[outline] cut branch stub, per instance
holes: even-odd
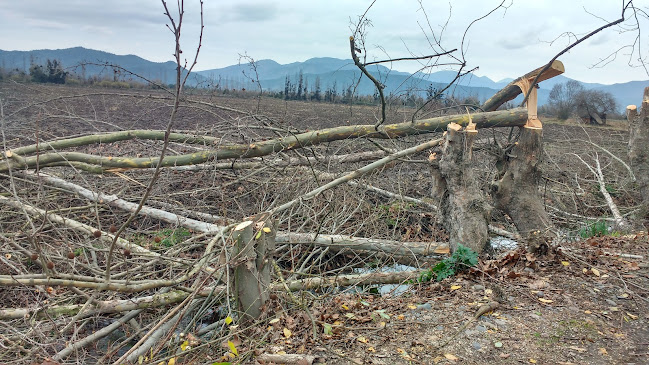
[[[531,85],[531,81],[528,79],[520,79],[516,84],[521,90],[526,95],[531,88],[531,91],[526,104],[528,112],[528,120],[524,127],[535,128],[541,129],[542,127],[541,121],[538,118],[537,106],[538,98],[537,93],[537,89],[535,85]]]
[[[269,214],[262,213],[250,218],[236,226],[233,231],[233,236],[235,243],[232,252],[232,260],[234,268],[233,279],[237,304],[244,322],[259,318],[262,313],[264,306],[269,299],[270,275],[270,264],[275,248],[276,223],[271,219]]]

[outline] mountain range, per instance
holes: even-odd
[[[283,65],[271,60],[256,61],[254,69],[248,62],[223,68],[192,72],[188,80],[189,86],[204,87],[212,87],[217,85],[222,88],[256,90],[260,85],[265,91],[283,91],[287,77],[291,83],[297,83],[300,72],[308,89],[313,90],[318,78],[322,92],[335,86],[338,93],[342,93],[349,87],[354,85],[362,74],[351,60],[322,57]],[[171,61],[161,63],[149,61],[134,55],[116,55],[111,53],[79,47],[53,50],[11,51],[0,50],[0,66],[6,70],[20,70],[28,72],[31,63],[44,64],[49,59],[57,59],[70,71],[85,77],[95,76],[113,78],[113,65],[118,65],[122,68],[150,80],[156,80],[165,84],[171,84],[175,82],[176,63]],[[413,74],[392,70],[382,64],[367,66],[368,71],[384,84],[386,94],[402,95],[408,92],[424,96],[429,86],[440,90],[456,77],[456,72],[443,70],[427,74],[421,72]],[[487,77],[470,74],[462,78],[444,93],[460,98],[475,97],[482,102],[509,83],[512,79],[494,81]],[[621,110],[629,104],[640,105],[644,87],[649,86],[649,80],[608,85],[593,83],[582,83],[585,88],[606,91],[614,95]],[[541,83],[539,91],[539,105],[546,104],[550,89],[555,85],[572,79],[561,75]],[[371,95],[376,91],[373,83],[364,76],[354,91],[360,95]],[[130,74],[122,72],[120,78],[125,79],[136,78]]]

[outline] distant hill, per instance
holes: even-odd
[[[343,91],[360,77],[360,72],[351,61],[332,58],[313,58],[302,62],[298,62],[282,65],[272,60],[261,60],[255,63],[260,84],[264,90],[279,91],[283,90],[286,77],[290,78],[291,82],[296,82],[300,71],[311,89],[314,85],[316,77],[320,78],[322,89],[332,86],[335,82],[339,93]],[[403,72],[393,71],[381,65],[372,65],[367,69],[384,84],[386,93],[403,94],[407,91],[423,94],[429,85],[438,89],[445,86],[456,77],[455,71],[439,71],[429,74],[419,73],[411,74]],[[475,97],[482,101],[490,97],[514,79],[507,78],[496,82],[487,77],[471,74],[463,77],[444,94],[459,97]],[[254,89],[258,86],[249,80],[255,77],[249,64],[242,64],[196,72],[216,84],[220,83],[222,87],[237,88],[244,87]],[[585,88],[602,90],[613,93],[621,110],[630,104],[640,105],[644,88],[649,85],[649,80],[609,85],[582,82]],[[538,100],[540,105],[547,103],[549,93],[554,85],[573,79],[560,75],[540,83]],[[375,90],[374,85],[364,76],[355,91],[362,95],[372,95]]]
[[[116,55],[111,53],[79,47],[52,50],[48,49],[27,51],[8,51],[0,50],[0,67],[7,69],[17,69],[28,72],[31,64],[45,64],[48,59],[58,59],[67,70],[79,75],[85,73],[86,77],[96,76],[113,78],[113,69],[105,66],[87,65],[82,68],[79,64],[86,63],[118,65],[137,75],[166,84],[175,83],[176,63],[171,61],[162,63],[152,62],[134,55]],[[189,82],[193,84],[203,81],[203,77],[195,77]],[[134,76],[124,75],[121,78],[132,79],[138,79]]]
[[[218,84],[222,87],[231,89],[236,88],[256,89],[258,85],[250,80],[257,79],[264,90],[275,91],[283,91],[287,75],[292,82],[297,82],[298,73],[302,72],[306,84],[313,90],[317,78],[319,77],[322,91],[335,85],[339,94],[357,81],[361,74],[351,60],[322,57],[283,65],[271,60],[261,60],[256,62],[257,77],[248,64],[233,65],[222,68],[194,72],[189,79],[189,85],[210,87]],[[157,80],[167,84],[175,83],[175,63],[171,61],[160,63],[152,62],[134,55],[116,55],[111,53],[79,47],[65,49],[22,51],[0,51],[0,67],[28,71],[31,63],[43,64],[48,59],[58,59],[68,69],[80,75],[84,72],[86,77],[98,75],[112,78],[113,72],[110,67],[86,65],[84,69],[77,67],[80,63],[114,64],[152,80]],[[407,92],[424,95],[429,86],[439,89],[455,78],[455,72],[443,70],[428,74],[424,73],[411,74],[392,70],[382,65],[372,65],[367,69],[383,83],[387,94],[403,95]],[[448,89],[445,94],[462,98],[470,96],[484,101],[511,81],[511,77],[496,82],[487,77],[470,74]],[[585,88],[612,92],[622,109],[630,104],[640,105],[644,87],[649,86],[649,80],[607,85],[592,83],[583,83]],[[572,80],[564,74],[540,83],[539,96],[539,104],[546,104],[550,89],[556,84]],[[374,85],[363,76],[355,92],[361,95],[372,95],[375,91]],[[121,76],[128,79],[128,75]]]

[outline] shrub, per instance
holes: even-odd
[[[600,236],[604,236],[608,234],[608,227],[605,220],[599,220],[591,224],[581,228],[579,232],[579,236],[584,239],[587,238]]]
[[[469,268],[477,265],[478,261],[478,254],[469,248],[459,244],[456,250],[450,257],[443,260],[438,263],[430,269],[423,272],[418,279],[419,282],[424,282],[431,281],[434,275],[437,282],[449,277],[453,276],[456,274]]]

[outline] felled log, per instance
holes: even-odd
[[[454,115],[394,124],[385,125],[377,131],[374,125],[360,125],[344,126],[313,131],[265,141],[243,144],[220,145],[215,149],[200,151],[194,153],[164,157],[161,162],[162,167],[170,167],[199,164],[210,161],[230,159],[260,157],[274,153],[292,150],[323,143],[354,138],[370,138],[389,139],[435,132],[442,132],[450,122],[467,126],[470,118],[466,115]],[[81,169],[94,173],[132,169],[157,167],[159,157],[122,157],[100,156],[85,153],[61,151],[42,153],[37,156],[23,156],[8,149],[0,159],[0,172],[6,172],[10,169],[30,169],[57,166],[68,166],[72,164]],[[477,128],[505,127],[520,126],[525,123],[527,113],[523,107],[511,110],[486,113],[477,113],[472,116]]]

